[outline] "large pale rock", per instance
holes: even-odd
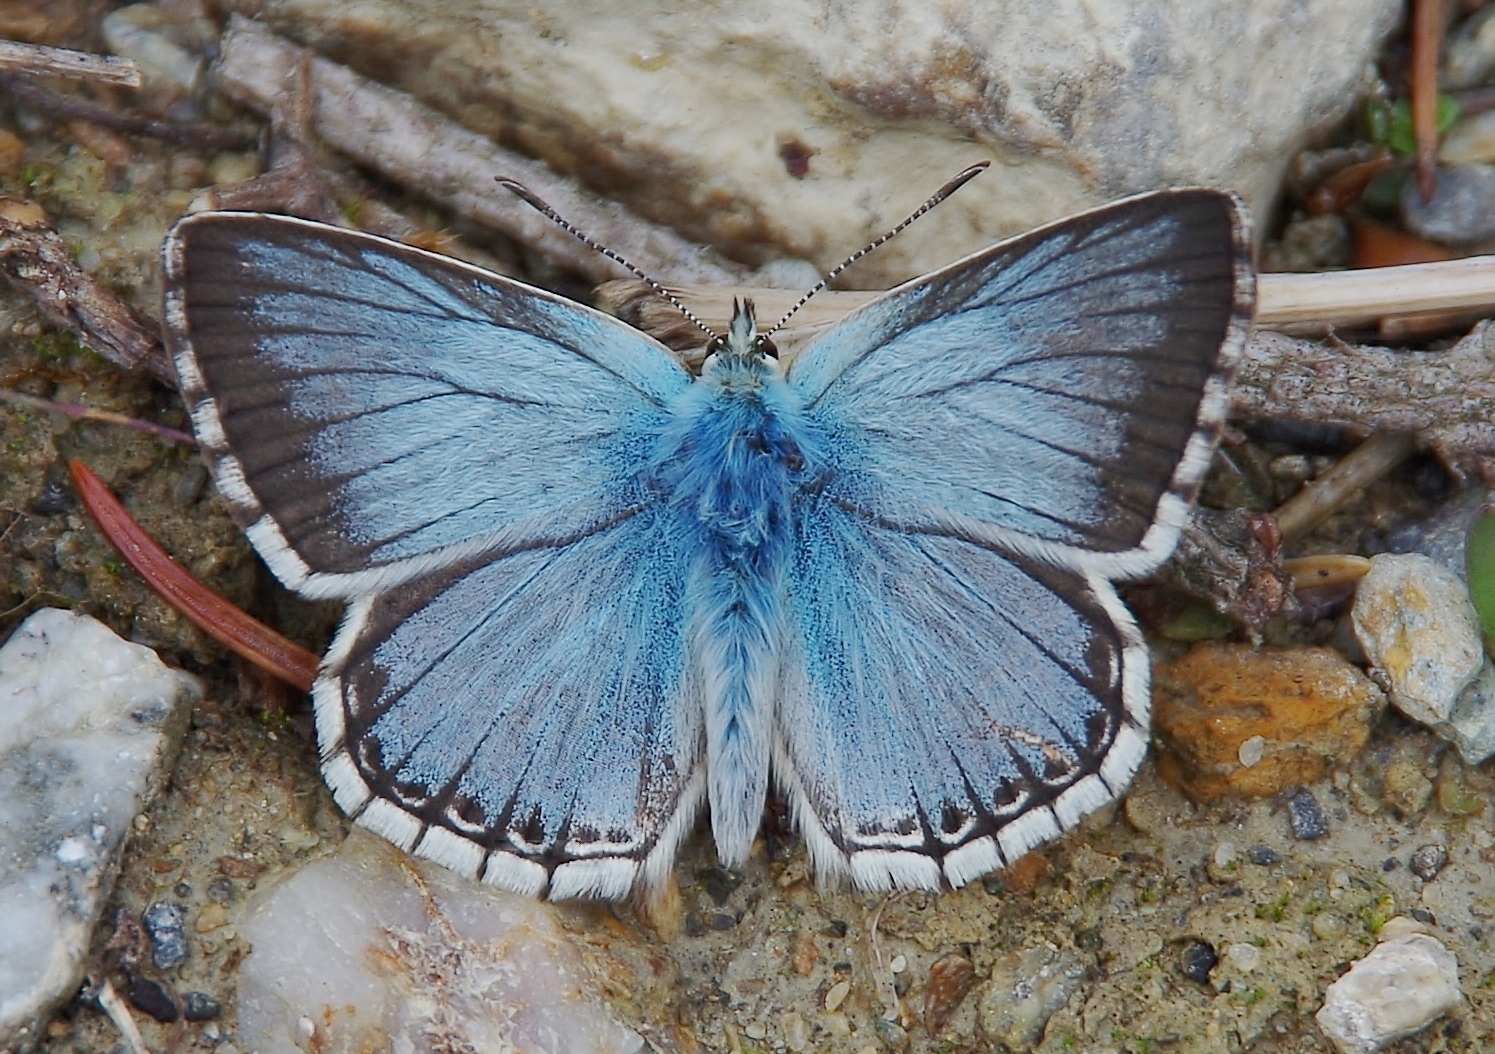
[[[994,159],[996,168],[858,268],[856,283],[872,289],[945,263],[994,239],[1122,194],[1193,182],[1234,188],[1264,210],[1292,153],[1353,105],[1356,85],[1402,8],[1395,0],[1275,0],[1247,5],[1224,0],[952,0],[938,4],[882,0],[828,6],[803,0],[697,0],[638,5],[562,0],[540,5],[524,0],[226,0],[220,5],[252,16],[376,78],[403,88],[468,126],[548,161],[642,212],[753,263],[785,253],[828,267],[900,218],[938,185],[975,160]]]
[[[91,617],[46,608],[27,618],[0,651],[0,846],[0,1051],[30,1046],[39,1019],[78,990],[93,929],[114,880],[131,819],[150,801],[168,768],[197,690],[195,680],[165,666],[151,649],[124,641]]]
[[[300,1054],[305,1050],[488,1051],[549,1051],[555,1054],[633,1054],[644,1049],[643,1040],[616,1020],[599,998],[554,918],[554,907],[462,879],[440,867],[412,860],[375,837],[355,830],[335,854],[307,866],[251,903],[239,927],[254,949],[243,964],[238,987],[239,1037],[245,1048],[265,1054]]]
[[[1382,932],[1383,940],[1368,955],[1352,964],[1348,971],[1327,988],[1323,1007],[1316,1014],[1316,1022],[1343,1054],[1372,1054],[1393,1042],[1418,1032],[1463,1002],[1454,955],[1435,937],[1416,931],[1409,920],[1393,919]]]

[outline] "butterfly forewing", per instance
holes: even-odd
[[[1225,388],[1246,334],[1254,297],[1247,228],[1239,203],[1227,195],[1199,190],[1147,195],[1075,217],[977,254],[878,298],[808,346],[791,366],[790,381],[838,443],[843,466],[832,496],[876,516],[917,529],[945,529],[1114,577],[1146,572],[1166,558],[1207,462],[1225,410]]]
[[[630,482],[667,415],[665,405],[689,385],[689,378],[657,344],[614,319],[452,260],[353,232],[288,218],[208,212],[179,223],[167,243],[167,315],[183,390],[223,493],[281,579],[309,593],[350,597],[437,568],[465,552],[510,548],[582,535],[625,514],[642,499]]]

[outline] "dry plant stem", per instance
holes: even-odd
[[[176,380],[155,331],[78,267],[41,206],[23,199],[0,198],[0,275],[29,296],[53,323],[74,333],[106,359],[128,369],[144,365],[152,375],[175,387]]]
[[[1305,536],[1330,516],[1354,494],[1389,471],[1411,454],[1416,445],[1414,437],[1406,433],[1380,432],[1370,437],[1328,471],[1308,484],[1274,512],[1285,545]]]
[[[53,76],[137,88],[141,86],[141,75],[135,63],[125,58],[0,39],[0,73],[36,76]]]
[[[244,149],[254,144],[260,135],[256,129],[227,127],[203,123],[181,123],[156,120],[131,113],[123,112],[38,84],[26,82],[17,77],[7,77],[3,85],[9,93],[50,117],[75,117],[121,132],[218,149]]]
[[[194,447],[198,444],[193,436],[183,431],[125,415],[75,404],[66,404],[14,391],[0,390],[0,403],[9,403],[56,414],[74,420],[87,420],[120,426],[152,435],[166,442]]]
[[[1386,316],[1437,312],[1495,310],[1495,256],[1479,256],[1447,261],[1316,274],[1259,274],[1256,326],[1268,329],[1311,323],[1343,326],[1362,325]],[[771,317],[797,300],[797,291],[711,287],[671,286],[671,291],[715,330],[729,322],[733,297],[753,297],[762,316]],[[822,292],[796,315],[790,330],[825,327],[877,295],[874,291]],[[644,322],[659,316],[662,327],[665,310],[642,303],[650,294],[635,281],[623,279],[605,284],[599,292],[605,302],[626,312],[632,308]],[[652,333],[661,327],[646,325]]]
[[[1437,137],[1436,118],[1439,58],[1446,19],[1443,0],[1414,0],[1411,33],[1410,103],[1416,150],[1416,166],[1419,189],[1424,202],[1430,201],[1436,188]]]
[[[521,242],[558,264],[597,281],[617,277],[617,267],[586,248],[493,181],[497,175],[521,181],[581,229],[663,281],[722,284],[743,283],[750,270],[718,259],[668,228],[648,222],[581,189],[575,182],[556,176],[545,164],[502,149],[401,93],[368,80],[335,63],[316,56],[311,62],[314,132],[327,145],[384,176]],[[236,101],[264,114],[273,108],[306,52],[256,24],[235,16],[223,39],[214,74],[218,89]]]

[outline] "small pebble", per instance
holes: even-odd
[[[894,974],[899,974],[903,972],[907,969],[907,959],[902,953],[894,956],[890,962],[889,969]]]
[[[182,905],[169,901],[157,901],[149,906],[142,916],[142,921],[151,939],[152,945],[152,960],[158,969],[169,970],[181,965],[187,959],[188,949],[184,913]]]
[[[1262,956],[1261,950],[1254,945],[1242,942],[1232,942],[1226,949],[1225,956],[1230,965],[1242,972],[1249,972],[1253,970],[1260,964]]]
[[[188,991],[183,997],[183,1016],[189,1021],[199,1022],[212,1020],[220,1016],[222,1011],[220,1002],[208,994],[200,991]]]
[[[1440,167],[1435,192],[1431,201],[1424,203],[1416,180],[1408,180],[1404,186],[1400,203],[1403,221],[1411,231],[1429,240],[1456,245],[1472,244],[1495,237],[1495,166],[1477,163],[1466,163]]]
[[[315,1024],[309,1017],[303,1016],[297,1019],[296,1028],[296,1033],[299,1039],[304,1042],[308,1043],[314,1039],[316,1034],[316,1029]]]
[[[207,933],[224,925],[228,919],[227,911],[222,904],[215,903],[209,903],[199,911],[193,926],[195,933]]]
[[[172,995],[161,983],[145,977],[133,976],[129,980],[126,996],[130,1004],[136,1009],[163,1023],[173,1023],[181,1018],[181,1009]]]
[[[711,930],[723,931],[733,929],[737,924],[737,918],[732,914],[724,912],[715,912],[706,918],[706,924]]]
[[[926,983],[923,1016],[926,1029],[932,1034],[939,1032],[948,1021],[951,1015],[974,986],[976,979],[974,964],[967,956],[957,953],[952,953],[942,957],[932,964]]]
[[[1249,849],[1248,858],[1252,864],[1260,866],[1272,866],[1281,862],[1282,858],[1275,850],[1263,844],[1259,844]]]
[[[1219,867],[1224,868],[1228,867],[1236,862],[1237,858],[1235,846],[1229,842],[1221,842],[1216,846],[1213,856],[1214,863]]]
[[[1242,742],[1238,749],[1238,758],[1242,767],[1251,768],[1261,761],[1265,754],[1266,746],[1266,738],[1260,735],[1253,735]]]
[[[1338,939],[1346,933],[1346,923],[1342,917],[1331,912],[1321,911],[1314,915],[1310,925],[1310,929],[1316,937],[1325,940],[1333,940]]]
[[[797,1053],[807,1049],[809,1040],[808,1026],[800,1014],[793,1011],[784,1013],[781,1023],[786,1049]]]
[[[697,876],[707,894],[717,906],[722,906],[736,889],[740,887],[743,881],[742,877],[719,867],[708,867],[696,871]]]
[[[1324,838],[1329,832],[1328,824],[1324,813],[1316,798],[1308,788],[1300,788],[1289,798],[1288,807],[1292,833],[1295,838],[1302,841],[1309,841]]]
[[[824,1001],[824,1008],[831,1013],[837,1011],[844,1002],[849,994],[851,985],[848,981],[840,981],[830,987],[826,994]]]
[[[875,1021],[874,1028],[879,1037],[890,1051],[901,1052],[907,1050],[909,1045],[909,1037],[907,1031],[894,1021],[880,1017]]]
[[[1198,983],[1205,984],[1209,982],[1209,975],[1219,961],[1214,947],[1205,940],[1192,940],[1183,947],[1180,959],[1181,970],[1185,977]]]
[[[749,1038],[755,1040],[761,1040],[766,1038],[767,1032],[766,1027],[760,1022],[754,1021],[745,1026],[743,1030],[745,1035]]]
[[[1448,863],[1449,857],[1447,849],[1440,845],[1426,845],[1417,849],[1413,854],[1410,861],[1410,868],[1415,875],[1424,881],[1432,881]]]

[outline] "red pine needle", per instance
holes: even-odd
[[[82,462],[70,459],[69,466],[76,489],[100,531],[155,592],[215,640],[258,667],[302,691],[310,691],[319,665],[319,658],[259,622],[213,591],[181,567],[136,523],[104,483]]]

